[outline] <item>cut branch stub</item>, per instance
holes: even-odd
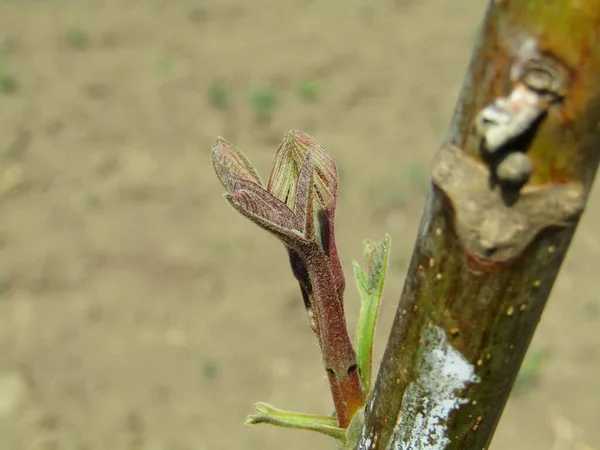
[[[457,234],[465,249],[475,260],[483,261],[504,262],[509,261],[518,256],[539,232],[552,226],[560,227],[573,225],[584,208],[584,190],[580,183],[525,187],[516,199],[508,202],[500,188],[489,188],[489,172],[487,167],[457,147],[445,146],[437,153],[433,166],[433,182],[446,194],[455,212],[455,225]]]
[[[540,54],[535,39],[524,39],[509,69],[509,78],[513,88],[507,97],[499,97],[479,112],[475,121],[475,131],[481,137],[480,151],[484,165],[459,148],[449,145],[442,147],[434,160],[433,181],[448,197],[455,211],[456,231],[467,252],[476,261],[506,262],[518,256],[538,233],[547,227],[556,226],[561,227],[575,223],[583,209],[585,201],[585,190],[581,183],[526,186],[535,168],[527,153],[537,130],[551,107],[559,103],[568,92],[571,82],[567,67],[555,57]]]
[[[508,96],[499,98],[481,111],[477,118],[476,129],[483,139],[481,149],[485,156],[493,156],[517,139],[534,126],[535,122],[540,119],[547,109],[547,102],[535,92],[522,85],[518,84]]]
[[[563,99],[571,86],[571,79],[570,72],[564,63],[549,54],[543,54],[539,51],[536,40],[532,38],[523,42],[510,69],[510,78],[513,83],[522,83],[530,89],[545,97],[548,103],[554,103]]]
[[[563,99],[570,85],[570,75],[565,65],[556,59],[539,53],[535,39],[524,40],[510,68],[510,78],[512,89],[508,96],[498,98],[480,111],[475,120],[475,131],[481,138],[480,149],[483,159],[490,165],[492,180],[506,190],[517,191],[529,181],[533,170],[533,165],[526,152],[538,127],[551,107]]]

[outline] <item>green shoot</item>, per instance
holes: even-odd
[[[356,341],[357,362],[361,381],[367,395],[371,389],[373,338],[388,265],[391,242],[391,237],[387,234],[382,242],[376,242],[368,240],[365,243],[364,257],[366,266],[366,274],[361,268],[357,262],[353,262],[356,283],[361,299],[361,309],[357,329]]]
[[[274,89],[267,87],[255,88],[251,93],[250,98],[251,106],[254,112],[256,119],[260,121],[269,121],[272,117],[278,105],[278,100],[277,93]]]
[[[427,188],[429,180],[429,176],[422,166],[416,163],[410,163],[406,168],[406,177],[408,180],[409,185],[414,191],[425,192]]]
[[[543,364],[545,363],[547,354],[543,351],[535,351],[527,355],[518,373],[513,390],[516,395],[520,394],[533,387],[539,379]]]
[[[65,41],[69,47],[80,50],[86,48],[89,43],[89,36],[84,30],[75,27],[71,27],[66,31],[65,36]]]
[[[382,242],[365,241],[365,253],[366,273],[355,263],[356,281],[362,301],[357,336],[357,355],[352,345],[346,328],[342,306],[345,281],[335,242],[334,220],[338,180],[337,167],[333,158],[319,143],[304,133],[292,131],[287,133],[282,144],[277,151],[266,186],[246,156],[222,138],[216,140],[212,153],[212,160],[216,175],[228,192],[225,197],[232,207],[248,219],[280,240],[287,248],[292,271],[300,286],[310,325],[318,338],[324,366],[327,372],[336,413],[334,417],[293,412],[277,409],[265,403],[256,404],[258,413],[248,416],[246,424],[265,423],[283,427],[308,430],[334,437],[344,449],[353,449],[358,441],[364,420],[365,394],[370,393],[373,337],[388,264],[391,239],[387,233]],[[271,114],[276,102],[274,90],[254,91],[253,104],[259,117]]]
[[[257,403],[256,406],[258,413],[247,417],[246,424],[255,424],[266,423],[283,427],[313,431],[330,436],[342,441],[345,440],[346,430],[338,427],[336,418],[331,416],[325,416],[293,412],[277,409],[265,403]]]
[[[202,363],[202,369],[204,377],[208,379],[214,379],[218,377],[218,367],[214,361],[210,360],[203,360]]]
[[[7,94],[12,93],[16,91],[18,87],[18,83],[14,75],[5,62],[0,59],[0,93]]]
[[[229,93],[227,89],[224,85],[219,83],[214,83],[216,84],[211,85],[208,91],[208,97],[211,104],[215,107],[221,109],[225,109],[229,104]]]
[[[163,55],[158,58],[157,64],[157,70],[162,76],[167,77],[171,75],[173,71],[174,64],[172,58],[167,55]]]
[[[297,89],[298,94],[301,99],[306,102],[312,102],[317,101],[320,95],[318,85],[314,82],[308,81],[300,83]]]

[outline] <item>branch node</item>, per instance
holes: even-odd
[[[489,184],[489,173],[486,166],[456,146],[444,146],[438,151],[433,164],[433,181],[447,196],[455,212],[455,226],[458,237],[469,255],[479,261],[496,263],[511,261],[519,255],[541,230],[551,226],[563,227],[572,226],[583,210],[585,198],[583,186],[579,183],[546,185],[525,187],[517,198],[507,199],[502,190]]]
[[[522,45],[509,69],[509,77],[512,83],[512,89],[508,96],[497,98],[478,113],[475,120],[475,132],[480,138],[480,153],[490,167],[493,181],[508,190],[518,191],[529,181],[533,168],[531,161],[526,154],[536,131],[551,106],[561,102],[570,87],[570,76],[567,67],[555,58],[539,53],[535,40],[529,39]]]

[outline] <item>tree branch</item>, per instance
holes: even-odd
[[[600,158],[600,2],[596,0],[504,0],[490,2],[448,134],[434,161],[431,186],[405,284],[372,397],[368,404],[358,449],[487,449],[584,207]]]

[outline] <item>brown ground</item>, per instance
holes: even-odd
[[[379,331],[378,353],[387,334],[419,219],[428,164],[444,132],[458,92],[483,6],[474,0],[370,1],[120,0],[14,1],[0,1],[0,40],[3,68],[15,74],[16,91],[0,93],[0,193],[3,202],[1,266],[4,290],[1,319],[2,359],[0,370],[0,450],[130,450],[288,449],[333,448],[329,439],[305,433],[242,424],[257,399],[295,410],[329,413],[331,406],[317,351],[282,247],[228,209],[209,162],[210,144],[219,133],[245,150],[264,173],[284,132],[297,127],[315,136],[337,156],[342,176],[338,234],[344,266],[361,256],[361,240],[390,232],[394,240],[393,264]],[[492,449],[600,449],[599,327],[600,305],[596,271],[600,262],[599,199],[596,191],[536,336],[526,374],[520,394],[512,396]],[[270,124],[255,124],[248,93],[263,85],[276,89],[280,103]],[[308,79],[318,84],[320,99],[307,104],[297,94],[297,86]],[[217,82],[228,89],[229,108],[211,106],[209,91]],[[357,297],[350,281],[347,310],[352,327],[356,319]]]

